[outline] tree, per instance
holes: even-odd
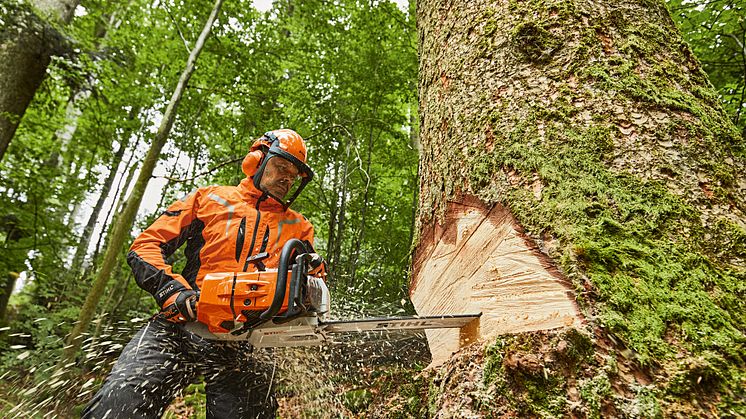
[[[212,10],[198,39],[190,53],[184,69],[163,115],[162,121],[145,158],[135,185],[127,201],[126,206],[114,225],[102,265],[97,273],[95,280],[82,308],[77,322],[67,339],[67,344],[60,360],[59,366],[64,368],[74,357],[81,345],[81,335],[89,326],[111,273],[121,253],[121,248],[128,237],[148,182],[158,161],[161,150],[165,144],[175,119],[177,110],[191,76],[195,69],[196,61],[200,54],[208,37],[224,0],[216,0]]]
[[[24,113],[44,77],[52,56],[64,52],[66,48],[63,35],[57,30],[57,26],[67,24],[71,19],[79,0],[38,0],[30,2],[33,8],[26,3],[13,0],[0,6],[0,22],[4,23],[0,35],[0,159],[1,161]]]
[[[744,140],[724,112],[700,64],[684,41],[662,1],[534,1],[486,2],[420,0],[416,6],[420,40],[420,99],[421,140],[419,213],[411,295],[419,313],[482,311],[481,336],[494,343],[486,352],[485,384],[470,382],[488,396],[462,408],[539,415],[598,414],[617,415],[644,405],[657,414],[707,415],[713,412],[743,411],[746,250],[746,165]],[[452,336],[450,348],[437,347],[445,335],[430,334],[430,345],[437,359],[458,348],[458,336]],[[465,391],[460,379],[441,385],[440,406],[449,391]],[[464,374],[474,362],[451,361],[451,374]],[[495,339],[496,333],[527,332]]]

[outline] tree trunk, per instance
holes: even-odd
[[[100,251],[105,240],[108,240],[109,236],[110,226],[117,224],[117,216],[123,212],[126,204],[126,193],[130,186],[139,163],[139,161],[132,163],[139,144],[140,139],[139,137],[132,149],[132,154],[125,165],[124,170],[127,174],[124,184],[122,185],[123,178],[120,177],[119,181],[116,187],[115,201],[109,207],[103,221],[103,225],[92,254],[89,263],[84,263],[84,270],[81,276],[84,279],[89,278],[91,272],[95,271],[99,257]],[[112,218],[112,213],[116,211],[115,215]],[[140,133],[144,125],[140,129]]]
[[[74,358],[82,342],[82,334],[88,327],[95,313],[97,304],[103,293],[110,274],[120,255],[122,246],[126,240],[135,218],[148,182],[158,161],[161,150],[167,139],[174,122],[177,110],[188,82],[195,68],[195,63],[208,37],[224,0],[216,0],[211,13],[199,37],[192,50],[169,103],[166,109],[160,126],[145,158],[136,183],[123,212],[118,218],[112,232],[111,238],[104,256],[102,265],[97,274],[92,287],[81,310],[78,320],[70,334],[67,338],[66,345],[58,366],[63,369],[67,367]]]
[[[5,234],[5,239],[3,245],[3,259],[0,263],[0,275],[4,277],[2,289],[0,292],[0,325],[4,322],[6,312],[10,297],[15,286],[16,281],[24,267],[23,261],[27,250],[19,249],[13,249],[13,247],[18,246],[18,242],[22,239],[29,236],[29,233],[20,229],[19,224],[20,220],[14,215],[6,215],[0,219],[0,232]]]
[[[366,217],[369,204],[373,199],[370,195],[370,188],[371,180],[370,173],[373,146],[374,142],[373,129],[372,127],[369,133],[369,140],[367,146],[367,151],[365,167],[365,171],[361,174],[362,180],[366,183],[364,188],[363,199],[360,212],[360,222],[355,242],[355,246],[350,263],[350,283],[353,287],[356,283],[356,270],[359,262],[361,246],[365,239],[366,221]],[[380,130],[376,139],[381,135]]]
[[[339,149],[337,148],[335,155],[334,171],[332,175],[332,186],[330,194],[331,198],[329,202],[329,209],[328,236],[326,250],[328,261],[329,277],[336,279],[334,275],[336,262],[334,259],[334,249],[336,245],[336,231],[337,215],[339,208],[339,180],[340,164],[338,163],[339,159]]]
[[[5,270],[3,270],[2,275],[6,276],[5,277],[3,288],[0,292],[0,324],[5,325],[5,315],[10,298],[11,295],[15,286],[16,281],[18,277],[18,272],[8,272]]]
[[[126,298],[128,294],[131,273],[121,281],[121,290],[115,290],[114,294],[118,295],[118,299],[113,305],[109,314],[109,319],[106,326],[106,330],[111,330],[114,328],[116,319],[119,319],[118,314],[119,309],[122,305]]]
[[[435,364],[444,361],[466,341],[481,339],[497,345],[485,354],[493,379],[507,380],[490,401],[509,401],[498,410],[509,417],[511,408],[533,400],[519,415],[575,415],[573,402],[582,405],[586,415],[621,416],[620,407],[643,403],[642,387],[655,386],[647,394],[666,415],[708,416],[736,405],[743,392],[745,308],[743,282],[746,277],[746,183],[743,139],[725,114],[696,58],[685,44],[662,1],[561,0],[518,2],[419,0],[416,7],[420,41],[420,139],[422,143],[418,225],[410,296],[420,314],[482,312],[479,330],[427,333]],[[546,341],[544,329],[566,330],[592,334],[595,356],[585,360],[589,376],[576,376],[553,369],[563,355],[554,345],[568,345],[567,340]],[[547,407],[548,389],[561,391],[565,405]],[[544,389],[544,407],[538,406],[531,385]],[[602,362],[608,356],[620,361],[612,368]],[[495,337],[524,331],[519,337]]]
[[[12,2],[0,6],[0,20],[5,23],[0,31],[0,161],[1,161],[26,109],[43,79],[52,56],[64,52],[64,38],[47,21],[64,24],[69,23],[79,0],[35,0],[33,4],[44,17],[39,17],[27,4]]]
[[[113,157],[110,166],[110,171],[102,186],[102,190],[90,216],[84,228],[78,241],[79,243],[72,261],[70,270],[73,278],[77,278],[83,267],[83,262],[88,250],[90,240],[101,210],[105,201],[109,196],[113,183],[126,148],[125,143],[121,142],[118,150]],[[122,136],[123,140],[127,136]]]
[[[348,276],[341,269],[342,265],[341,256],[344,243],[344,238],[346,214],[348,179],[350,150],[353,145],[354,140],[351,136],[346,146],[345,159],[343,163],[343,168],[340,179],[340,189],[338,194],[333,197],[338,200],[339,204],[337,208],[336,229],[334,236],[334,247],[329,250],[331,256],[329,264],[331,273],[336,280],[341,282],[346,289],[350,285]]]

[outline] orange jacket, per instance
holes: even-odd
[[[254,271],[266,267],[277,268],[281,250],[287,239],[296,238],[313,245],[314,232],[312,224],[300,214],[292,210],[284,210],[282,205],[255,188],[250,178],[246,178],[237,186],[212,186],[200,188],[173,204],[149,227],[139,235],[130,248],[127,258],[139,286],[152,294],[161,308],[171,296],[181,291],[190,289],[199,290],[206,273]],[[186,241],[186,264],[181,274],[175,273],[166,260]],[[252,262],[251,257],[267,251],[269,257],[258,262]]]

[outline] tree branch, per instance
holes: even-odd
[[[191,54],[191,50],[189,46],[187,41],[184,36],[177,21],[175,19],[170,10],[165,2],[162,4],[164,9],[176,28],[177,31],[180,37],[183,42],[188,54]]]
[[[153,178],[163,178],[176,183],[183,183],[192,181],[200,177],[204,176],[213,172],[220,168],[243,160],[245,157],[237,157],[239,158],[234,158],[228,161],[225,161],[211,168],[206,171],[196,175],[190,178],[184,179],[174,178],[167,176],[153,176]]]

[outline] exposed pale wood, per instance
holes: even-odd
[[[581,319],[569,284],[549,261],[520,231],[520,227],[506,208],[499,205],[485,209],[475,200],[467,203],[451,203],[444,223],[425,230],[415,260],[411,297],[419,315],[482,313],[479,325],[472,325],[469,330],[440,330],[426,332],[435,364],[442,363],[463,344],[500,334],[542,330],[577,325]]]

